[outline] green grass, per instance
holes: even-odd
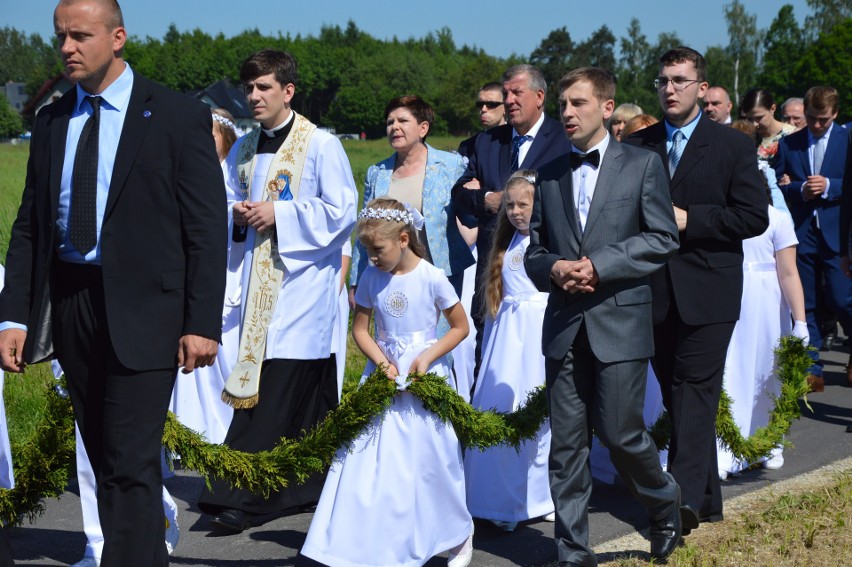
[[[0,258],[5,260],[10,234],[11,227],[18,209],[26,175],[26,164],[29,152],[29,143],[14,145],[0,143]]]
[[[781,494],[772,494],[755,500],[737,516],[716,524],[706,524],[688,538],[686,545],[676,550],[666,563],[671,567],[718,567],[765,566],[782,567],[851,565],[852,559],[852,471],[839,472],[832,480],[819,482],[805,490],[800,489]],[[617,567],[644,567],[655,564],[638,557],[625,557],[601,564]]]

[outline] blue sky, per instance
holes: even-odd
[[[493,55],[504,57],[514,53],[527,56],[551,30],[566,25],[574,42],[583,40],[603,24],[607,24],[618,39],[625,34],[630,18],[638,17],[643,32],[652,44],[660,32],[675,31],[686,44],[703,51],[709,46],[728,44],[723,7],[729,0],[678,1],[670,0],[610,0],[606,2],[567,0],[543,0],[528,2],[493,0],[430,0],[422,2],[379,0],[350,1],[338,0],[303,0],[292,2],[269,0],[122,0],[128,34],[161,38],[172,22],[182,31],[198,28],[213,35],[220,32],[232,36],[246,29],[257,28],[264,34],[316,35],[323,24],[345,26],[350,18],[362,30],[379,39],[418,37],[446,26],[450,28],[457,45],[474,45]],[[10,26],[31,33],[40,33],[45,40],[53,34],[52,15],[56,0],[0,0],[0,27]],[[757,15],[758,27],[767,28],[783,3],[776,0],[743,0],[747,11]],[[809,10],[805,0],[789,0],[801,25]]]

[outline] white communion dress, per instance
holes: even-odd
[[[788,215],[769,206],[769,226],[763,234],[743,241],[744,263],[743,293],[740,316],[735,326],[728,350],[722,386],[733,401],[731,409],[734,420],[745,438],[750,436],[759,428],[767,425],[770,413],[774,406],[774,398],[780,395],[780,384],[775,376],[774,350],[781,336],[790,334],[792,327],[791,312],[779,284],[775,257],[776,251],[798,244],[792,220]],[[719,472],[737,473],[753,464],[741,461],[719,445],[717,453]],[[769,457],[779,457],[782,453],[782,448],[777,446]]]
[[[325,564],[336,567],[410,567],[423,565],[433,556],[463,543],[471,533],[473,524],[465,503],[464,471],[460,444],[451,424],[444,424],[410,393],[403,391],[382,414],[376,417],[348,450],[339,450],[328,476],[301,554]],[[356,304],[373,309],[377,343],[390,361],[401,372],[398,381],[403,388],[412,361],[435,341],[439,313],[460,301],[442,271],[422,259],[414,270],[403,275],[390,275],[371,266],[366,269],[356,290]],[[451,370],[445,356],[431,365],[430,371],[447,377]],[[374,364],[368,363],[365,376],[374,371]]]
[[[541,352],[542,326],[548,295],[537,290],[524,269],[523,258],[530,238],[516,232],[505,254],[502,268],[503,300],[495,317],[486,320],[480,373],[471,403],[478,409],[493,409],[503,412],[515,412],[526,400],[529,392],[545,384],[545,359]],[[465,470],[468,508],[474,517],[509,522],[516,522],[546,515],[554,511],[548,476],[548,461],[551,436],[549,422],[545,422],[536,439],[523,443],[519,452],[510,447],[497,446],[484,452],[472,448],[465,453]]]

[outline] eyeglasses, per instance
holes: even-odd
[[[676,91],[684,91],[691,83],[703,82],[698,79],[688,79],[684,77],[676,77],[669,79],[665,77],[659,77],[654,80],[654,87],[658,89],[665,89],[670,81],[672,83]]]
[[[484,104],[489,110],[493,110],[499,107],[503,106],[504,103],[499,101],[488,101],[476,100],[475,107],[478,111]]]

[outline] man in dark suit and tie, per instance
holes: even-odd
[[[768,227],[768,201],[757,165],[753,141],[737,131],[714,122],[699,110],[699,102],[707,88],[704,56],[689,47],[680,47],[667,51],[660,59],[659,75],[655,82],[665,120],[631,136],[625,141],[657,152],[667,166],[671,198],[680,236],[679,252],[652,276],[655,353],[652,362],[672,424],[668,468],[682,489],[682,527],[685,535],[702,521],[722,520],[722,501],[717,467],[715,426],[727,348],[740,310],[743,281],[742,240],[761,234]]]
[[[664,560],[675,548],[680,540],[679,489],[671,475],[662,471],[658,451],[646,430],[642,414],[649,358],[653,353],[650,276],[678,249],[678,234],[667,188],[665,170],[657,155],[621,144],[609,135],[605,125],[614,110],[615,77],[601,68],[587,67],[571,71],[561,79],[559,103],[565,131],[574,149],[542,167],[538,173],[525,268],[538,289],[550,294],[544,319],[542,346],[546,361],[546,378],[552,435],[549,467],[556,518],[555,532],[559,565],[595,566],[598,562],[588,544],[588,506],[592,483],[588,460],[592,430],[609,449],[612,460],[628,488],[648,509],[651,521],[651,556]]]
[[[162,506],[161,442],[167,409],[178,366],[186,372],[213,362],[221,332],[221,307],[224,295],[227,225],[224,186],[211,132],[211,115],[208,106],[137,76],[121,58],[126,37],[121,10],[114,0],[60,0],[54,14],[55,35],[67,73],[77,86],[36,116],[21,207],[13,227],[7,257],[5,286],[0,297],[0,361],[5,371],[21,372],[26,364],[57,356],[65,372],[75,414],[96,478],[100,522],[104,533],[103,566],[157,566],[169,564],[164,539],[165,523]]]
[[[475,289],[471,313],[477,332],[476,361],[479,365],[482,331],[484,322],[480,294],[482,278],[487,263],[504,184],[510,175],[520,168],[536,170],[544,164],[570,151],[570,144],[562,133],[560,122],[544,114],[546,82],[540,70],[531,65],[522,64],[510,67],[502,76],[504,103],[507,123],[485,131],[476,136],[465,173],[452,188],[452,197],[458,219],[466,226],[477,229],[477,265]]]
[[[836,313],[838,319],[846,330],[852,329],[852,285],[846,277],[840,264],[841,253],[849,247],[841,236],[841,208],[846,158],[850,140],[845,129],[834,122],[839,110],[839,96],[836,88],[825,86],[817,86],[809,89],[804,98],[804,114],[807,127],[780,139],[775,169],[777,176],[788,182],[780,186],[794,221],[799,245],[797,251],[797,264],[805,295],[805,303],[810,343],[819,350],[824,340],[821,333],[823,325],[817,303],[821,293],[829,313]],[[810,370],[809,380],[815,392],[823,389],[822,365],[817,359]],[[847,380],[852,386],[852,366],[847,365]]]

